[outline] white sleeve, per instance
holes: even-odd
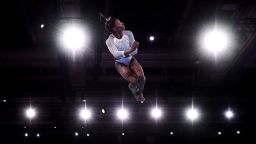
[[[114,45],[113,41],[110,40],[112,39],[107,39],[106,42],[106,44],[110,52],[114,57],[116,59],[118,59],[122,57],[125,57],[124,52],[125,51],[118,51],[117,47]]]
[[[127,31],[127,34],[129,38],[130,46],[131,46],[133,42],[135,42],[134,36],[132,32],[131,31]],[[133,56],[137,54],[138,53],[138,49],[136,47],[136,49],[128,55]]]
[[[133,33],[131,31],[127,31],[127,34],[129,38],[130,46],[131,46],[134,41],[135,43],[135,39]]]

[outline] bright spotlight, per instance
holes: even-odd
[[[202,29],[205,29],[200,32],[198,43],[199,45],[199,51],[203,57],[207,58],[212,58],[216,61],[223,60],[232,57],[233,54],[234,56],[234,51],[236,43],[236,41],[234,41],[234,36],[232,35],[235,35],[230,28],[224,25],[218,24],[214,24],[216,25],[212,26]]]
[[[123,131],[122,133],[123,137],[125,134]]]
[[[29,136],[28,133],[25,133],[24,136],[27,137]]]
[[[38,132],[36,135],[39,139],[40,135]]]
[[[88,138],[90,135],[88,132],[87,134]]]
[[[154,41],[155,37],[154,36],[150,36],[149,39],[150,41]]]
[[[42,24],[40,25],[41,29],[44,28],[44,24]]]
[[[188,109],[186,112],[186,114],[187,118],[193,122],[193,121],[198,119],[199,117],[199,113],[197,109],[195,109],[192,105],[192,108]]]
[[[203,38],[202,44],[204,49],[215,54],[225,51],[228,48],[229,44],[228,35],[223,31],[215,28],[216,29],[214,29],[210,31],[206,32]]]
[[[170,131],[170,135],[173,135],[175,133],[171,132]]]
[[[84,121],[85,119],[85,121],[90,119],[92,114],[91,115],[91,111],[90,110],[86,108],[82,108],[80,111],[80,116]]]
[[[223,134],[219,131],[218,134],[219,135]]]
[[[162,113],[161,109],[160,109],[156,107],[152,109],[151,112],[151,116],[156,119],[157,119],[161,118],[162,114]]]
[[[88,45],[88,36],[89,34],[80,26],[76,24],[72,24],[70,25],[66,25],[61,31],[60,35],[58,36],[59,38],[59,42],[61,45],[62,48],[63,46],[68,53],[72,52],[71,53],[73,54],[82,51],[84,47]]]
[[[240,131],[235,132],[239,135],[240,133]]]
[[[105,109],[102,109],[102,113],[105,114]]]
[[[129,115],[127,110],[123,108],[122,108],[118,110],[117,113],[117,117],[122,120],[128,119],[128,115]]]
[[[224,114],[226,115],[224,116],[228,119],[232,119],[234,116],[234,114],[232,110],[231,109],[227,109],[229,110],[226,110]]]
[[[77,136],[80,134],[77,132],[75,132],[74,135]]]
[[[3,101],[4,103],[8,101],[4,99]]]
[[[25,112],[26,117],[28,117],[30,119],[34,118],[36,115],[37,114],[35,109],[30,107],[31,108],[28,108]]]

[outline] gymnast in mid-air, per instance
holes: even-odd
[[[100,13],[101,20],[103,20],[105,24],[105,28],[110,34],[107,40],[106,39],[106,44],[110,52],[113,56],[115,60],[115,65],[116,69],[121,76],[127,81],[129,82],[128,87],[131,91],[135,98],[137,102],[144,102],[145,100],[144,96],[143,95],[143,91],[146,80],[143,69],[139,62],[138,62],[134,56],[138,53],[139,42],[135,41],[134,36],[132,32],[128,30],[125,30],[125,26],[123,22],[122,23],[119,19],[112,17],[107,18],[102,14]]]

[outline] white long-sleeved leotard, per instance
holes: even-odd
[[[113,34],[109,35],[108,39],[106,40],[106,44],[110,52],[114,57],[117,62],[124,64],[128,66],[130,65],[130,62],[133,56],[138,53],[138,49],[137,48],[131,53],[127,56],[124,55],[124,51],[131,47],[132,44],[135,40],[132,32],[127,30],[124,30],[122,31],[123,35],[121,39],[116,38]]]

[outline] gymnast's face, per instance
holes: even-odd
[[[123,22],[122,22],[118,19],[116,19],[115,24],[113,28],[113,32],[114,31],[116,32],[121,31],[125,29],[125,26]]]

